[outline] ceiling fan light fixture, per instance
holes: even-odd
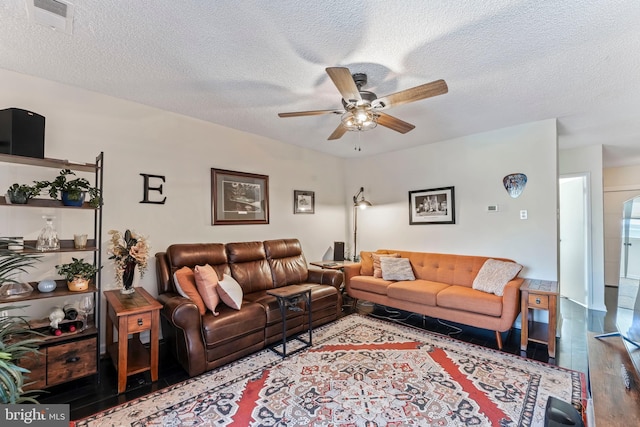
[[[367,84],[367,75],[363,73],[352,73],[347,67],[327,67],[326,71],[329,77],[340,93],[342,97],[341,101],[343,109],[320,110],[283,113],[278,113],[278,117],[293,117],[329,114],[341,114],[341,122],[330,135],[328,140],[335,140],[340,138],[348,131],[354,131],[361,132],[375,128],[378,123],[382,126],[405,135],[416,127],[410,123],[405,122],[382,111],[398,105],[402,105],[435,96],[447,93],[448,89],[446,82],[442,79],[397,92],[378,98],[375,93],[361,89]],[[360,147],[356,146],[355,150],[360,151]]]
[[[341,121],[343,126],[350,131],[365,131],[373,129],[377,126],[377,116],[365,108],[356,107],[358,108],[345,112],[342,116]]]

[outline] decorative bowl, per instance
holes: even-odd
[[[14,298],[21,297],[27,295],[33,291],[33,287],[27,283],[4,283],[0,288],[0,298]]]
[[[38,283],[38,290],[43,293],[51,292],[56,289],[57,283],[53,280],[43,280]]]

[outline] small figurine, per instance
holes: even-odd
[[[58,329],[59,322],[60,322],[65,319],[65,314],[63,310],[59,307],[54,307],[49,315],[50,325],[53,329]]]

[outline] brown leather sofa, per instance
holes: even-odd
[[[162,303],[161,318],[163,336],[177,359],[191,377],[223,365],[282,340],[282,317],[276,298],[265,293],[270,289],[296,284],[302,284],[311,286],[312,323],[314,327],[336,320],[342,310],[342,297],[339,290],[343,280],[342,272],[308,268],[300,243],[297,239],[281,239],[261,242],[176,244],[169,246],[167,250],[156,254],[158,301]],[[220,279],[224,273],[230,275],[241,285],[244,294],[241,309],[235,310],[220,302],[217,308],[220,314],[216,316],[209,310],[201,316],[195,303],[179,295],[174,284],[173,272],[185,266],[192,267],[208,264],[215,269]],[[287,310],[286,319],[288,336],[305,331],[308,326],[308,312]]]
[[[497,348],[502,349],[502,341],[501,332],[509,331],[520,312],[520,287],[524,279],[516,277],[509,281],[505,287],[503,295],[499,296],[471,288],[475,278],[488,257],[415,252],[392,250],[377,250],[379,254],[398,254],[403,258],[408,258],[416,280],[410,281],[391,281],[373,277],[373,269],[372,252],[361,252],[361,262],[344,268],[345,288],[348,296],[352,297],[354,306],[361,299],[386,306],[445,320],[496,331]],[[501,261],[512,261],[504,258],[492,258]]]

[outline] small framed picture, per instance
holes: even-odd
[[[246,224],[269,224],[269,207],[268,176],[218,169],[211,169],[212,225]]]
[[[455,208],[454,187],[445,187],[441,188],[409,191],[409,215],[410,225],[425,224],[455,224]]]
[[[315,193],[312,191],[294,190],[294,214],[314,214],[315,210]]]

